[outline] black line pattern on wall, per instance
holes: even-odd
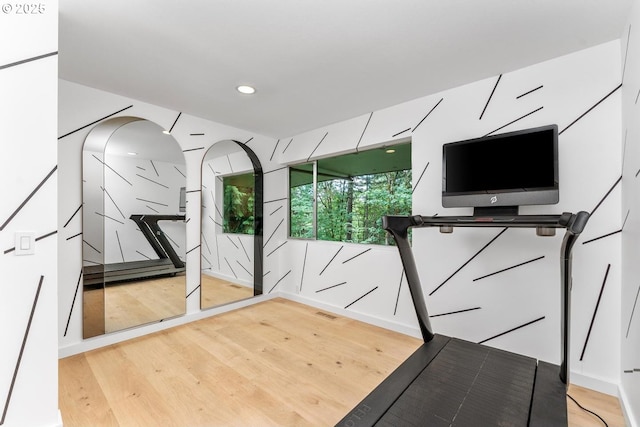
[[[324,141],[328,134],[328,132],[327,131],[320,141],[316,146],[309,156],[308,156],[307,161],[307,163],[319,147],[323,141]]]
[[[400,135],[411,130],[411,128],[407,128],[407,129],[401,131],[397,133],[392,135],[392,137],[395,137]]]
[[[218,238],[218,234],[215,234],[216,251],[217,261],[217,266],[218,270],[221,270],[220,257],[219,242]]]
[[[283,155],[289,147],[293,141],[294,138],[291,138],[291,139],[287,145],[285,147],[282,152]]]
[[[159,213],[159,211],[147,205],[145,205],[145,207],[152,211],[156,213]]]
[[[192,290],[192,291],[187,294],[185,299],[187,299],[198,290],[201,288],[201,284],[198,284],[198,286]]]
[[[118,232],[118,230],[115,230],[116,237],[119,249],[120,249],[121,257],[122,257],[122,261],[125,262],[125,261],[124,255],[121,243]]]
[[[182,171],[181,172],[179,168],[178,170],[178,167],[174,165],[175,170],[181,175],[182,175],[183,178],[186,178],[186,176]]]
[[[82,203],[71,216],[66,222],[63,226],[63,228],[66,228],[67,226],[75,216],[80,210],[82,207]]]
[[[160,176],[156,167],[153,161],[153,160],[149,159],[151,160],[149,160],[154,170],[154,171],[158,177]]]
[[[640,286],[639,286],[631,313],[630,318],[628,324],[628,326],[625,337],[627,339],[629,336],[629,334],[632,322],[636,308],[638,300],[638,298],[640,295]]]
[[[165,188],[168,189],[170,188],[168,186],[151,179],[150,179],[139,174],[136,174],[136,176],[137,176],[148,181]]]
[[[344,247],[345,246],[341,246],[338,250],[333,256],[330,260],[325,266],[319,274],[319,276],[323,274],[324,272],[333,261],[336,257],[341,251]]]
[[[34,239],[36,242],[51,236],[57,234],[57,229],[56,231],[50,232],[44,235],[37,237]],[[4,251],[4,254],[8,254],[9,253],[15,251],[16,248],[14,247]]]
[[[478,342],[478,344],[482,344],[486,342],[507,334],[535,323],[544,319],[547,316],[543,316],[536,319],[510,329],[504,332],[498,334],[491,337]]]
[[[245,143],[244,141],[244,145],[246,145],[254,139],[254,137],[250,137]]]
[[[635,100],[634,105],[637,105],[639,97],[640,97],[640,89],[639,89],[636,96]]]
[[[6,399],[2,416],[0,420],[0,425],[4,424],[15,384],[27,341],[40,293],[44,279],[44,276],[40,276],[40,278],[28,321],[24,335],[14,371],[12,379]]]
[[[251,260],[248,254],[246,249],[243,244],[242,241],[238,235],[238,241],[242,248],[244,252],[247,257],[248,261],[251,262]]]
[[[226,257],[223,257],[227,265],[236,279],[238,278],[235,272],[231,266],[231,265]]]
[[[364,135],[367,129],[373,115],[373,112],[371,112],[359,139],[357,144],[356,145],[356,152],[358,152],[358,149]]]
[[[104,214],[97,212],[94,213],[104,218],[109,219],[113,221],[124,225],[124,222],[123,222],[119,220]]]
[[[543,109],[542,105],[541,107],[538,108],[514,120],[484,135],[484,137],[488,136],[506,127],[523,119]]]
[[[284,205],[282,205],[269,214],[269,216],[272,216],[273,215],[280,210],[284,208]]]
[[[625,218],[622,225],[622,229],[624,229],[625,226],[627,221],[630,214],[630,210],[628,210],[625,216]]]
[[[590,215],[592,217],[595,212],[602,204],[605,200],[611,193],[616,186],[621,182],[622,178],[622,176],[620,176],[617,180],[597,204],[591,212]]]
[[[137,250],[136,249],[136,253],[137,253],[142,256],[148,259],[148,260],[152,260],[150,259],[152,258],[143,253]]]
[[[278,246],[265,256],[268,257],[271,255],[286,244],[289,241],[284,241],[283,243]]]
[[[0,70],[5,69],[24,64],[42,59],[57,55],[58,51],[48,53],[29,58],[18,61],[12,63],[1,65],[0,66]]]
[[[300,282],[299,291],[302,291],[303,284],[305,271],[306,267],[306,262],[309,244],[307,243],[305,247],[305,252],[303,261],[302,272]]]
[[[126,219],[124,214],[115,201],[106,189],[101,186],[100,185],[100,189],[106,194],[118,211],[124,220],[125,219]]]
[[[393,311],[394,317],[397,313],[397,310],[399,302],[400,293],[404,276],[405,273],[404,268],[403,268],[401,272],[400,281],[399,280],[398,290],[396,298],[396,300],[394,308],[394,313]]]
[[[271,239],[272,238],[283,223],[284,221],[284,219],[282,219],[273,231],[269,237],[264,244],[263,247],[264,248],[266,247]]]
[[[253,274],[243,265],[237,260],[236,259],[236,263],[248,273],[250,277],[253,277]]]
[[[101,254],[101,251],[96,248],[85,240],[84,239],[81,241],[87,245],[98,253]]]
[[[289,199],[286,197],[284,198],[282,198],[266,201],[262,203],[267,204],[276,202],[281,201],[285,201]]]
[[[496,275],[507,271],[525,265],[542,259],[546,257],[544,256],[539,256],[539,257],[508,267],[492,273],[473,279],[473,281],[477,281],[482,279]]]
[[[522,94],[516,97],[516,99],[519,99],[536,91],[544,87],[541,85],[537,87]]]
[[[137,200],[149,203],[156,205],[167,207],[168,207],[168,205],[163,203],[153,201],[140,198],[136,198],[136,200]]]
[[[133,186],[133,184],[125,178],[119,173],[114,169],[106,163],[101,160],[101,159],[94,155],[91,156],[94,158],[103,165],[113,172],[119,177],[126,182],[131,186]]]
[[[83,126],[65,134],[59,137],[58,136],[58,140],[62,139],[73,134],[93,125],[98,123],[124,111],[128,109],[133,107],[133,105],[129,106],[121,109],[115,112],[101,118]]]
[[[289,169],[288,168],[288,166],[284,166],[279,168],[278,168],[268,171],[263,172],[263,175],[271,174],[272,173],[281,171]]]
[[[181,116],[182,112],[179,112],[179,113],[169,130],[168,132],[171,133],[177,122]]]
[[[444,313],[432,315],[428,316],[431,317],[429,318],[446,316],[450,315],[463,313],[478,310],[482,308],[480,307],[473,307],[471,308],[463,309]]]
[[[201,268],[201,270],[210,269],[213,265],[209,259],[207,258],[202,254],[201,255],[202,259],[204,259],[209,265],[209,267]]]
[[[66,324],[65,330],[63,336],[66,337],[70,323],[71,318],[77,297],[77,296],[83,274],[82,268],[81,270],[78,279],[74,295],[71,306],[69,312],[68,318]]]
[[[622,83],[614,89],[597,102],[591,107],[572,122],[562,130],[560,131],[559,131],[558,135],[560,135],[568,129],[585,116],[599,105],[604,101],[610,96],[622,87]]]
[[[232,245],[237,249],[239,249],[239,248],[235,243],[230,237],[231,236],[226,235],[227,238]]]
[[[502,75],[503,74],[500,74],[497,79],[497,80],[489,97],[485,105],[479,118],[479,120],[482,120],[483,117],[490,102],[492,98],[501,79]]]
[[[280,139],[277,140],[271,155],[269,160],[272,161],[280,141]]]
[[[625,50],[625,54],[623,67],[622,74],[622,80],[624,83],[624,78],[625,76],[628,53],[630,41],[631,25],[629,25],[627,41]]]
[[[351,306],[357,302],[361,300],[379,288],[376,285],[375,287],[366,293],[344,307],[344,309],[346,309]]]
[[[344,281],[346,282],[337,283],[339,284],[334,285],[324,288],[320,289],[314,292],[317,293],[318,293],[326,291],[330,289],[337,288],[335,287],[341,286],[346,284],[348,282]]]
[[[413,133],[423,122],[435,109],[437,107],[438,107],[443,100],[443,98],[441,98],[436,104],[420,121],[411,131]]]
[[[600,291],[592,317],[585,340],[583,348],[579,360],[582,361],[588,344],[597,313],[601,300],[605,286],[607,282],[608,275],[610,270],[611,264],[608,264],[604,277]]]
[[[591,243],[598,240],[608,237],[609,237],[622,232],[622,229],[597,237],[593,238],[582,243],[585,244]]]
[[[187,251],[185,255],[187,255],[193,251],[201,247],[201,245],[198,245],[193,248]]]
[[[281,283],[282,280],[292,272],[292,270],[289,270],[285,275],[281,277],[269,291],[268,293],[271,293],[279,283]]]
[[[468,260],[463,264],[431,292],[430,291],[429,296],[431,296],[437,291],[453,277],[459,272],[475,258],[495,241],[503,234],[505,233],[508,228],[505,227],[494,237]]]
[[[195,148],[187,149],[183,150],[183,153],[190,152],[194,151],[203,150],[206,148],[204,147],[199,147]]]
[[[205,236],[204,233],[201,232],[201,238],[202,240],[205,244],[205,246],[209,254],[212,254],[211,250],[209,246]]]
[[[365,253],[369,252],[372,249],[370,248],[362,252],[342,262],[342,264],[347,264],[345,263],[349,262],[354,259],[364,254]]]
[[[190,136],[205,136],[205,133],[190,133]]]
[[[24,200],[15,210],[4,222],[0,227],[0,231],[3,231],[4,229],[23,208],[57,170],[57,164]]]
[[[418,185],[421,181],[421,180],[427,169],[430,163],[428,161],[425,167],[420,175],[413,188],[411,194],[413,194]]]

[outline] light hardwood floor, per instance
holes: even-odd
[[[65,427],[108,426],[331,426],[337,422],[421,344],[420,340],[282,299],[275,299],[255,305],[60,360],[59,365],[59,404]],[[572,386],[570,392],[582,405],[600,414],[612,426],[624,426],[617,399]],[[602,425],[597,418],[580,410],[569,400],[570,425],[583,427]]]

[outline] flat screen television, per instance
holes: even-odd
[[[559,200],[558,163],[558,129],[556,124],[449,143],[443,145],[442,192],[442,207],[474,207],[478,212],[499,211],[517,214],[517,207],[523,205],[537,205],[556,204]]]

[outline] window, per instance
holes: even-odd
[[[254,179],[253,172],[239,175],[229,176],[223,178],[223,231],[226,233],[243,234],[254,234]]]
[[[380,219],[384,215],[409,215],[411,211],[412,196],[411,171],[411,145],[408,143],[385,148],[365,151],[319,160],[315,162],[292,166],[289,170],[290,196],[290,237],[372,244],[391,244],[392,240],[382,228]]]

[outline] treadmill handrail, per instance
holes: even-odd
[[[171,221],[185,221],[186,215],[146,215],[134,214],[129,217],[139,226],[141,231],[153,248],[157,255],[161,258],[169,258],[176,268],[184,268],[185,264],[179,257],[171,244],[166,237],[164,231],[159,227],[158,221],[168,220]]]
[[[418,319],[420,329],[425,342],[431,341],[434,336],[412,250],[408,240],[408,230],[412,228],[433,227],[500,227],[535,228],[539,227],[554,228],[566,228],[561,248],[561,353],[560,378],[564,384],[568,384],[569,362],[570,312],[571,308],[570,299],[570,294],[572,282],[571,271],[571,251],[576,240],[585,227],[590,215],[586,212],[581,211],[576,214],[566,212],[560,215],[524,215],[488,217],[484,216],[450,216],[446,217],[414,215],[410,216],[383,216],[382,220],[383,228],[392,235],[397,245]]]

